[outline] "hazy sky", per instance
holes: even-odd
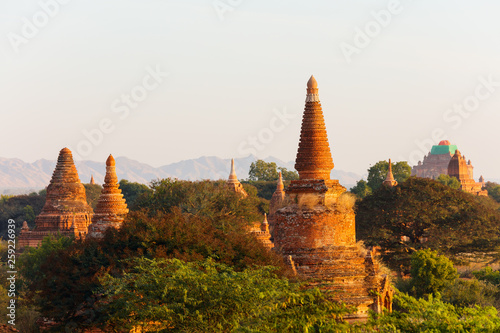
[[[369,166],[383,159],[419,161],[430,149],[431,143],[446,138],[458,146],[475,167],[475,177],[500,178],[499,128],[500,124],[500,2],[494,1],[418,0],[385,1],[155,0],[1,0],[0,5],[0,71],[1,157],[15,157],[31,162],[39,158],[55,159],[60,149],[67,145],[79,158],[104,161],[109,153],[134,159],[157,166],[205,155],[240,157],[253,153],[262,158],[272,155],[286,161],[295,159],[308,77],[312,74],[316,77],[335,165],[339,169],[363,174]]]

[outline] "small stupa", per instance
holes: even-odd
[[[92,219],[92,223],[89,227],[89,232],[88,237],[92,237],[99,238],[103,236],[106,229],[111,227],[116,228],[120,227],[129,211],[126,202],[120,189],[116,172],[116,162],[112,155],[110,155],[106,161],[106,174],[102,191],[97,203],[93,218]]]
[[[244,189],[242,184],[239,181],[236,174],[234,162],[234,158],[231,161],[231,170],[228,181],[227,182],[227,186],[233,191],[239,194],[243,197],[247,197],[248,195]]]
[[[389,166],[387,176],[383,183],[383,185],[390,186],[388,187],[393,187],[397,185],[398,183],[394,178],[392,170],[392,163],[390,158],[389,160]]]
[[[282,207],[285,198],[285,194],[283,181],[281,172],[279,172],[279,178],[278,180],[276,189],[271,198],[269,205],[269,217],[268,215],[269,225],[271,235],[273,235],[274,228],[275,214],[278,209]]]

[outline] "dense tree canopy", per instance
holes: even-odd
[[[153,193],[145,201],[143,210],[130,213],[120,230],[109,229],[102,240],[88,239],[84,241],[76,241],[66,248],[60,248],[53,243],[28,251],[22,260],[33,264],[22,266],[21,272],[25,279],[34,301],[39,305],[44,316],[57,319],[63,322],[73,322],[83,326],[92,315],[92,321],[100,319],[102,314],[96,308],[102,286],[99,280],[106,274],[117,277],[130,268],[130,262],[125,260],[136,257],[155,258],[176,258],[188,262],[211,258],[215,261],[228,265],[239,271],[256,265],[263,266],[271,265],[279,268],[276,272],[280,274],[289,274],[280,257],[267,249],[248,232],[249,223],[261,220],[260,201],[254,193],[244,199],[228,189],[224,182],[186,182],[167,179],[153,183]],[[82,308],[91,307],[92,311],[82,311]],[[38,274],[33,273],[34,269],[38,270]]]
[[[444,185],[450,186],[449,187],[457,190],[460,189],[461,185],[457,178],[442,174],[435,180]]]
[[[500,243],[500,216],[495,203],[487,198],[477,197],[462,191],[456,190],[429,179],[411,177],[405,182],[399,183],[398,187],[382,187],[357,204],[356,225],[357,237],[363,240],[369,245],[380,245],[383,251],[383,257],[392,269],[408,271],[411,253],[421,248],[430,248],[452,257],[458,253],[485,252],[495,251]]]
[[[500,185],[496,183],[492,182],[486,182],[485,187],[488,192],[488,195],[495,200],[495,201],[500,202]]]
[[[388,173],[389,165],[388,161],[379,161],[368,169],[367,185],[373,190],[371,191],[378,189],[386,178]],[[392,169],[393,175],[395,179],[398,183],[403,182],[410,177],[411,173],[411,168],[406,161],[401,161],[396,163],[392,163]]]
[[[120,278],[114,278],[108,275],[102,279],[106,290],[105,311],[107,315],[107,326],[129,330],[135,327],[156,331],[165,330],[176,332],[229,332],[234,331],[285,332],[307,331],[309,329],[339,329],[347,326],[336,321],[344,314],[348,313],[348,308],[326,299],[324,295],[317,290],[302,290],[297,285],[274,275],[272,267],[253,268],[237,271],[226,265],[217,263],[210,259],[199,262],[186,263],[176,259],[149,259],[141,258],[134,261],[133,269]]]
[[[152,190],[146,185],[135,182],[129,182],[128,180],[122,179],[119,183],[120,188],[128,206],[130,210],[135,210],[138,205],[140,205],[140,202],[146,198],[151,194],[152,194]]]
[[[91,209],[95,209],[99,198],[102,191],[102,186],[98,184],[93,184],[85,183],[87,184],[83,184],[85,188],[86,193],[86,197],[87,203],[93,208]]]
[[[365,180],[361,179],[362,180],[359,180],[355,186],[350,189],[350,192],[356,194],[357,197],[360,198],[364,198],[372,193],[372,189],[370,188]]]
[[[266,162],[262,160],[257,160],[256,162],[252,162],[250,166],[249,175],[249,180],[254,181],[270,181],[277,180],[279,176],[280,171],[284,180],[295,180],[299,178],[297,171],[289,171],[283,167],[277,167],[277,164],[274,162]]]
[[[363,198],[371,194],[372,192],[380,187],[387,176],[389,165],[388,161],[379,161],[368,169],[368,174],[367,181],[363,180],[364,179],[359,180],[355,186],[351,188],[350,192],[356,194],[359,198]],[[406,161],[400,161],[402,162],[392,163],[392,169],[393,175],[395,179],[398,183],[403,182],[410,177],[411,173],[411,168]]]
[[[45,190],[43,190],[38,193],[32,193],[28,195],[8,196],[1,196],[0,201],[0,222],[0,237],[5,239],[7,228],[7,222],[10,218],[16,221],[17,233],[20,231],[23,221],[27,221],[30,228],[33,228],[36,215],[40,213],[45,203]]]
[[[428,249],[423,249],[413,253],[411,257],[411,285],[413,293],[418,297],[421,297],[428,294],[436,295],[454,282],[458,276],[457,271],[452,262],[447,257],[440,255],[435,251]]]

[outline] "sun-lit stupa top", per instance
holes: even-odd
[[[334,166],[327,137],[327,133],[321,106],[319,99],[317,82],[312,75],[307,84],[307,93],[305,109],[303,115],[300,139],[299,146],[296,158],[295,169],[298,171],[300,180],[309,179],[330,179],[330,173]]]
[[[396,180],[394,178],[392,170],[392,162],[390,158],[389,160],[388,171],[387,176],[383,183],[384,185],[391,186],[395,186],[398,184]]]
[[[307,84],[307,89],[306,102],[320,102],[319,98],[318,89],[318,85],[316,80],[312,74]]]
[[[232,159],[231,162],[231,169],[230,174],[228,179],[230,183],[239,183],[235,170],[234,159]]]

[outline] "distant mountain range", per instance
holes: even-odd
[[[116,157],[116,163],[117,175],[119,179],[126,179],[132,182],[148,184],[151,180],[171,177],[185,180],[218,179],[226,179],[230,171],[230,159],[224,159],[213,156],[204,156],[199,158],[181,161],[156,168],[146,164],[124,157]],[[56,164],[56,160],[38,160],[33,163],[27,163],[19,159],[0,158],[0,194],[16,194],[27,193],[45,188],[49,183]],[[105,162],[86,161],[75,162],[82,183],[89,183],[92,174],[97,183],[103,184],[105,172]],[[350,189],[362,177],[354,173],[334,169],[331,174],[333,179],[339,179],[341,184]],[[248,178],[248,173],[251,163],[257,160],[256,156],[251,155],[247,157],[235,159],[236,172],[240,180]],[[275,162],[278,166],[287,168],[289,170],[294,170],[294,162],[285,162],[273,157],[263,159],[267,162]]]

